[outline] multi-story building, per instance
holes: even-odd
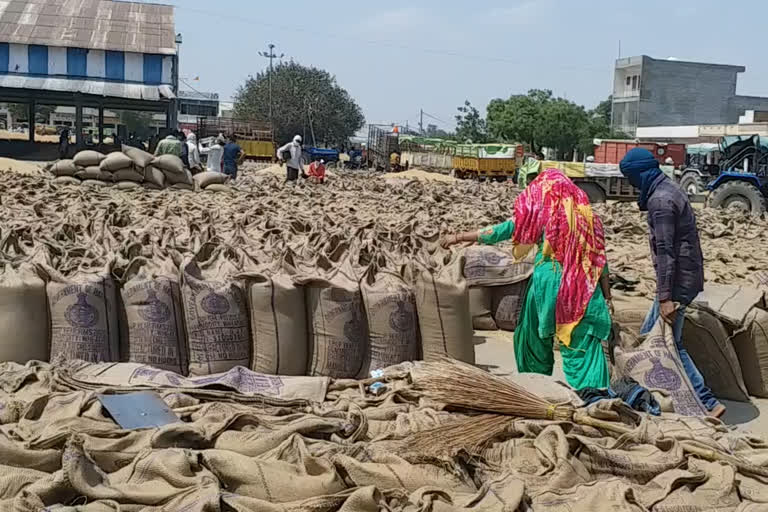
[[[178,79],[177,40],[172,6],[108,0],[15,0],[0,3],[0,103],[14,103],[26,105],[33,120],[36,105],[75,107],[75,133],[82,141],[83,125],[83,108],[98,111],[99,131],[103,131],[104,110],[130,110],[165,113],[168,125],[175,125],[177,110],[175,104]],[[34,141],[34,123],[29,124],[29,140]]]
[[[612,120],[613,128],[634,136],[638,127],[663,126],[675,126],[737,123],[746,110],[768,110],[768,98],[737,95],[737,78],[746,68],[742,66],[700,63],[675,60],[660,60],[645,56],[617,59],[614,74]]]

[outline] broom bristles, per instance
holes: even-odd
[[[554,404],[528,391],[512,381],[491,374],[474,366],[453,360],[446,359],[436,363],[426,365],[419,370],[414,381],[415,388],[423,392],[426,397],[444,403],[450,407],[532,419],[542,419],[562,421],[571,421],[575,408],[570,404]]]
[[[404,442],[403,448],[406,453],[439,457],[455,457],[459,452],[464,451],[471,455],[477,453],[495,438],[503,434],[514,420],[507,416],[488,414],[483,414],[462,419],[411,435]]]

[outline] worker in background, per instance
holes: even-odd
[[[168,135],[158,143],[154,153],[156,156],[169,155],[173,155],[181,158],[182,154],[182,144],[178,137],[173,133]]]
[[[612,323],[610,312],[611,293],[608,275],[603,227],[599,217],[593,213],[586,194],[557,169],[546,169],[515,199],[513,219],[485,229],[445,237],[442,242],[443,248],[466,241],[494,245],[511,238],[516,259],[523,259],[533,247],[538,246],[533,272],[514,335],[514,351],[519,372],[552,375],[554,363],[553,341],[559,344],[566,380],[575,389],[609,387],[610,377],[602,343],[610,337]]]
[[[187,138],[186,143],[188,150],[188,155],[189,167],[190,171],[194,174],[202,171],[202,165],[201,161],[199,148],[197,142],[196,133],[190,133]]]
[[[66,158],[68,154],[70,139],[70,133],[69,129],[65,127],[62,130],[60,134],[59,147],[59,155],[60,159]]]
[[[207,170],[214,172],[223,172],[222,163],[223,150],[226,143],[224,136],[220,134],[216,139],[209,149],[207,161]]]
[[[621,172],[640,193],[638,203],[641,211],[648,212],[647,220],[649,227],[651,252],[657,279],[656,298],[641,330],[641,334],[646,334],[651,330],[660,316],[667,324],[671,325],[680,359],[688,377],[700,400],[712,416],[719,417],[725,412],[725,408],[714,396],[682,343],[682,339],[686,308],[703,289],[704,280],[703,257],[694,213],[687,196],[678,186],[663,173],[652,153],[644,148],[636,148],[629,151],[619,164]]]
[[[87,146],[91,146],[95,145],[95,138],[94,140],[93,130],[88,130],[87,135],[85,139],[85,145]]]
[[[181,147],[182,151],[180,157],[185,167],[189,169],[189,149],[186,142],[186,135],[180,130],[176,132],[176,136],[182,145]]]
[[[307,172],[309,181],[316,184],[320,184],[324,183],[326,172],[325,163],[323,159],[312,162],[309,167]]]
[[[224,146],[223,151],[222,158],[223,172],[229,176],[234,180],[236,179],[238,171],[238,165],[244,156],[244,152],[236,142],[233,134],[229,139],[228,143]]]
[[[286,144],[277,150],[277,157],[281,164],[285,163],[287,168],[286,175],[286,182],[296,182],[300,172],[304,175],[302,159],[302,139],[300,135],[296,135],[293,139],[293,141]]]
[[[399,153],[393,152],[390,156],[390,168],[391,172],[401,172],[401,158]]]

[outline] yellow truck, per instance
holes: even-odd
[[[522,165],[523,147],[517,144],[458,144],[453,157],[453,165],[455,176],[459,178],[476,179],[481,180],[490,179],[498,181],[505,181],[514,176],[517,168]]]
[[[245,160],[266,161],[273,161],[276,157],[276,148],[273,138],[273,132],[269,124],[264,122],[248,120],[231,119],[214,117],[202,118],[198,118],[198,139],[200,140],[222,134],[228,137],[232,135],[245,154]]]

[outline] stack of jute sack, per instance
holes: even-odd
[[[69,184],[100,187],[113,186],[120,190],[128,190],[142,187],[151,190],[171,189],[192,191],[196,190],[225,191],[230,190],[225,185],[230,178],[222,173],[204,172],[193,178],[189,169],[185,168],[181,159],[173,155],[164,155],[157,157],[143,150],[127,146],[122,146],[122,151],[116,151],[106,155],[94,150],[79,151],[72,160],[59,160],[50,165],[50,170],[56,177],[53,183],[61,185]]]
[[[396,270],[373,262],[364,266],[355,263],[342,245],[317,259],[314,265],[297,264],[290,250],[274,262],[258,263],[269,259],[225,244],[205,243],[193,257],[183,257],[175,251],[154,250],[151,258],[141,256],[100,267],[83,267],[66,276],[54,269],[55,256],[43,250],[31,255],[15,254],[0,276],[0,303],[9,305],[0,315],[0,325],[14,332],[13,339],[26,339],[26,345],[7,342],[0,345],[0,360],[73,360],[140,363],[186,375],[198,376],[224,372],[240,365],[267,374],[328,376],[336,378],[365,378],[371,371],[412,360],[436,361],[446,356],[474,363],[473,329],[464,255],[451,255],[439,268],[420,261]],[[11,238],[8,245],[19,245]]]
[[[749,403],[751,396],[768,398],[768,312],[763,291],[747,286],[707,283],[704,290],[687,309],[682,338],[683,345],[696,365],[706,384],[717,398]],[[640,329],[652,304],[650,300],[617,293],[614,297],[615,311],[614,319],[623,329],[613,377],[630,376],[648,388],[660,391],[671,398],[677,412],[692,414],[706,412],[684,370],[673,341],[669,337],[671,329],[644,337],[639,337]]]

